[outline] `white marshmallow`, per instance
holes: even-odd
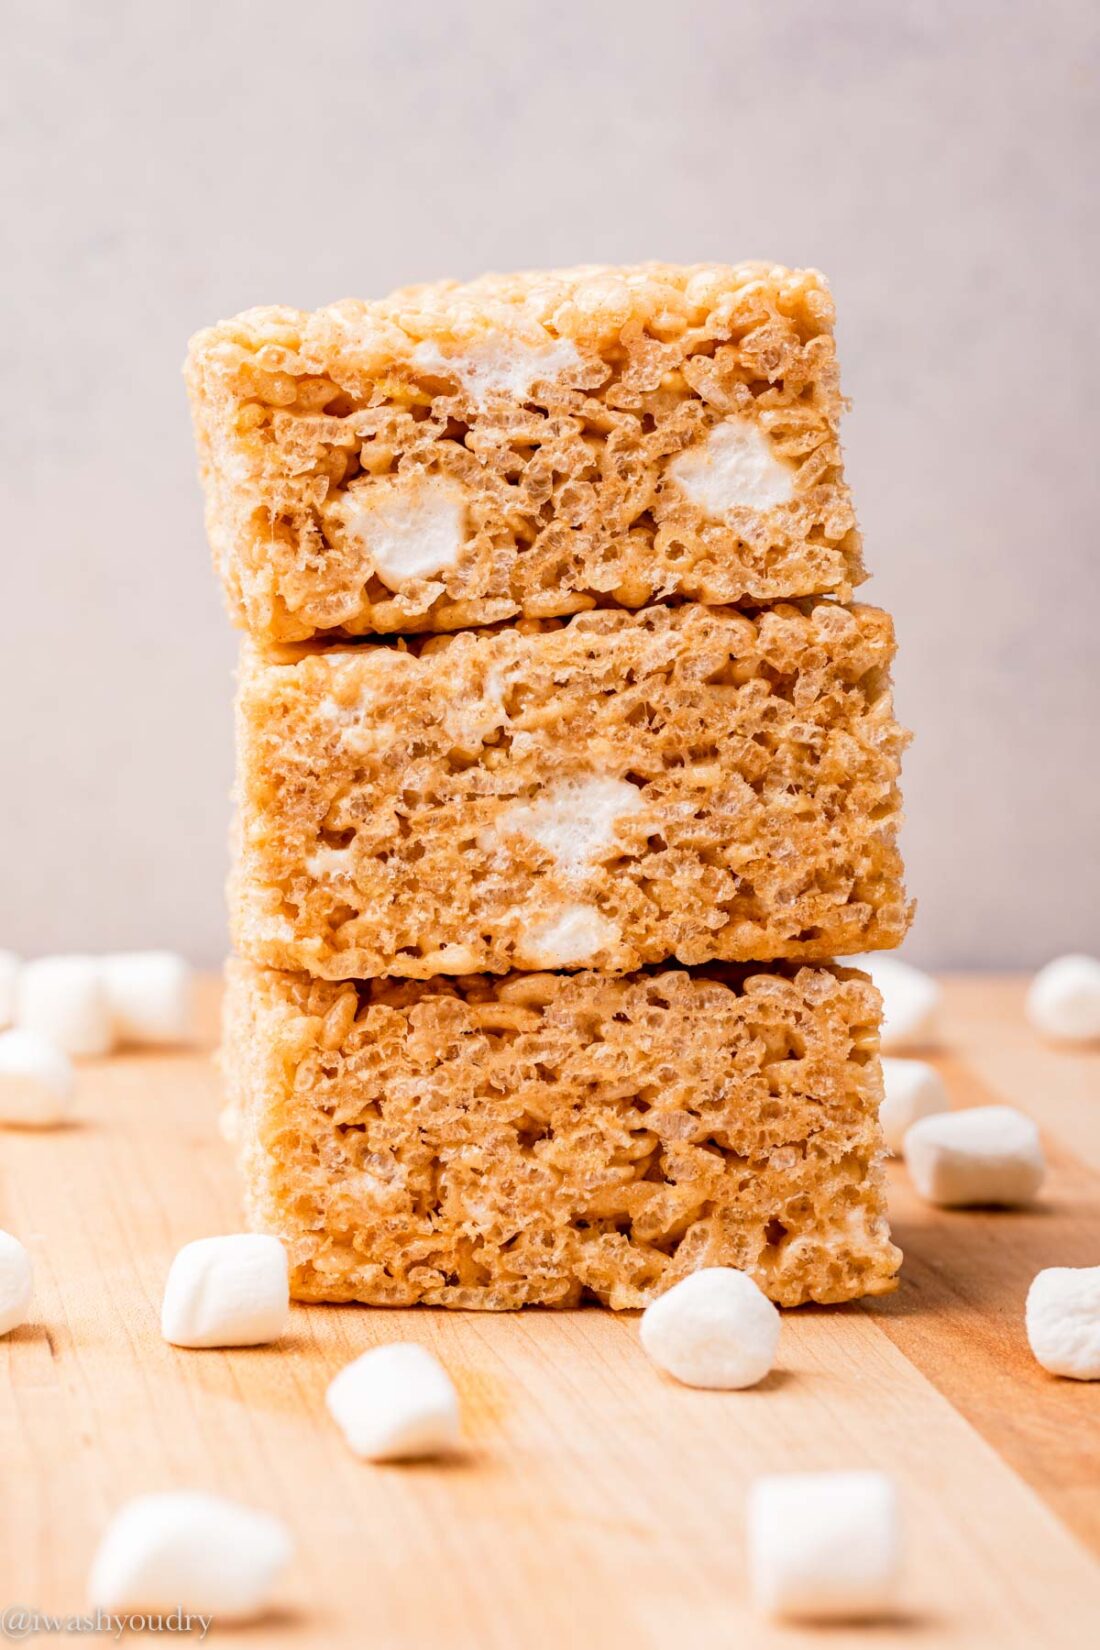
[[[460,350],[445,355],[434,341],[422,340],[411,353],[414,364],[427,372],[458,380],[473,401],[482,407],[495,395],[506,395],[515,400],[524,400],[536,383],[555,381],[579,367],[583,361],[572,340],[545,333],[539,342],[494,334],[467,341]]]
[[[942,1207],[1011,1206],[1028,1202],[1036,1196],[1045,1174],[1045,1159],[1037,1126],[1028,1116],[1008,1106],[987,1106],[927,1116],[911,1126],[904,1137],[903,1148],[909,1173],[918,1192],[928,1201]]]
[[[880,1044],[883,1053],[928,1046],[937,1040],[942,991],[936,980],[894,957],[871,954],[849,959],[851,963],[869,973],[883,1000],[883,1015]]]
[[[325,846],[321,846],[305,857],[305,867],[309,876],[317,880],[327,880],[336,881],[348,879],[352,876],[355,862],[353,853],[347,848],[341,849]]]
[[[277,1340],[286,1330],[289,1308],[287,1255],[280,1241],[273,1236],[248,1233],[198,1239],[184,1246],[174,1258],[168,1276],[162,1306],[161,1323],[163,1338],[175,1345],[192,1348],[258,1345]]]
[[[1088,956],[1076,954],[1059,957],[1040,970],[1031,983],[1026,1000],[1026,1013],[1033,1027],[1052,1041],[1073,1042],[1100,1039],[1100,960]]]
[[[15,1019],[17,982],[21,966],[19,957],[11,951],[0,950],[0,1029],[11,1025]]]
[[[748,1507],[748,1551],[751,1588],[758,1610],[778,1619],[829,1621],[868,1619],[882,1616],[896,1606],[902,1551],[900,1521],[895,1486],[886,1475],[871,1470],[773,1474],[757,1480],[750,1491]]]
[[[774,1363],[780,1330],[780,1314],[749,1276],[732,1268],[716,1267],[699,1270],[678,1282],[644,1311],[639,1328],[642,1346],[654,1363],[683,1383],[694,1387],[729,1390],[755,1385],[767,1375]]]
[[[795,473],[793,466],[778,456],[766,432],[752,417],[732,416],[713,427],[704,440],[673,458],[667,468],[669,475],[690,500],[712,519],[720,519],[736,508],[745,507],[760,512],[788,502],[794,497]]]
[[[151,1046],[184,1044],[190,1041],[194,1033],[193,973],[185,959],[174,952],[154,950],[106,955],[101,964],[116,1041],[127,1044]]]
[[[24,964],[18,978],[16,1023],[20,1029],[36,1032],[70,1056],[101,1056],[113,1047],[113,1026],[102,968],[98,958],[82,955],[46,956]]]
[[[371,480],[347,492],[338,509],[348,535],[362,544],[372,560],[376,574],[389,589],[397,591],[409,580],[422,579],[457,564],[466,536],[466,495],[457,482],[443,476],[398,475]]]
[[[0,1335],[4,1335],[25,1322],[29,1313],[33,1292],[31,1259],[25,1248],[16,1238],[0,1230]]]
[[[1081,1268],[1052,1268],[1041,1271],[1032,1282],[1026,1301],[1026,1327],[1029,1343],[1038,1362],[1053,1374],[1080,1380],[1100,1380],[1100,1266]]]
[[[376,1461],[418,1458],[453,1451],[460,1444],[460,1418],[457,1392],[445,1369],[427,1349],[416,1343],[388,1343],[365,1352],[336,1375],[326,1391],[326,1405],[355,1455]]]
[[[215,1495],[191,1490],[141,1495],[126,1503],[113,1517],[100,1542],[88,1579],[89,1604],[101,1610],[123,1611],[180,1609],[223,1621],[241,1621],[259,1615],[268,1603],[275,1583],[291,1557],[293,1546],[289,1532],[279,1519]]]
[[[937,1071],[925,1061],[884,1057],[881,1061],[885,1093],[878,1113],[887,1149],[895,1155],[902,1155],[905,1134],[910,1127],[921,1118],[946,1111],[950,1108],[950,1101],[945,1084]]]
[[[565,967],[588,961],[602,949],[614,949],[621,937],[618,926],[607,919],[594,907],[579,903],[566,906],[554,917],[530,929],[520,948],[520,959],[525,967],[550,968]]]
[[[67,1055],[35,1032],[16,1029],[0,1033],[0,1124],[34,1127],[49,1127],[64,1122],[71,1114],[74,1085],[73,1067]]]
[[[555,858],[562,869],[577,876],[583,873],[587,866],[615,850],[617,821],[645,807],[639,787],[620,779],[592,776],[547,786],[533,801],[512,805],[498,819],[496,829],[503,832],[515,831],[534,840]]]

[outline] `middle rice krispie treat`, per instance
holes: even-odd
[[[713,1265],[741,1268],[781,1305],[841,1301],[891,1290],[901,1254],[890,1242],[880,1168],[878,994],[864,975],[831,967],[664,970],[612,979],[592,973],[336,984],[234,963],[230,968],[226,1023],[227,1122],[242,1159],[250,1224],[280,1237],[288,1249],[293,1294],[302,1299],[507,1310],[530,1302],[568,1307],[588,1295],[619,1309],[642,1306],[690,1271]]]
[[[895,945],[909,919],[895,834],[899,818],[898,767],[904,736],[893,717],[888,681],[893,639],[889,617],[873,608],[820,603],[748,614],[696,605],[579,614],[566,624],[522,625],[422,642],[288,651],[280,660],[246,649],[238,705],[237,851],[231,898],[236,949],[253,962],[334,979],[589,967],[616,973],[663,960],[820,958]]]
[[[187,365],[212,548],[235,619],[264,641],[479,626],[518,616],[542,618],[610,604],[635,608],[667,596],[728,604],[827,594],[846,600],[862,577],[859,542],[838,446],[840,399],[830,291],[819,273],[764,264],[650,265],[497,276],[410,288],[373,302],[345,301],[310,314],[287,308],[257,308],[197,335]]]

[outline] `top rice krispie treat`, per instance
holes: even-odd
[[[587,267],[406,288],[378,301],[345,300],[311,314],[283,307],[256,308],[195,336],[187,364],[212,548],[235,619],[263,641],[296,641],[316,636],[452,629],[679,597],[717,604],[760,603],[811,595],[849,596],[862,576],[858,535],[842,468],[837,426],[841,407],[829,290],[818,272],[753,263],[737,265]]]

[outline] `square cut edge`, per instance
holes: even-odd
[[[293,1296],[301,1300],[505,1310],[531,1304],[571,1308],[590,1298],[616,1309],[638,1308],[699,1267],[723,1265],[746,1271],[779,1305],[840,1302],[893,1289],[901,1256],[889,1237],[881,1163],[878,993],[864,974],[834,966],[655,970],[613,979],[592,973],[355,983],[321,982],[233,961],[228,968],[223,1055],[229,1127],[243,1171],[248,1222],[287,1245]]]
[[[525,273],[411,287],[374,301],[346,300],[312,312],[274,306],[252,309],[195,335],[185,364],[212,553],[234,621],[269,644],[330,636],[459,629],[519,617],[542,618],[609,604],[635,608],[666,597],[732,606],[827,594],[846,601],[863,577],[859,534],[843,469],[838,429],[842,410],[829,287],[820,273],[764,263],[677,265],[654,263]]]
[[[690,967],[714,960],[824,959],[896,946],[910,919],[898,846],[900,758],[906,736],[893,717],[889,672],[894,646],[891,620],[878,609],[819,601],[755,614],[700,606],[583,613],[568,621],[375,644],[244,651],[239,694],[236,852],[230,892],[234,948],[254,963],[336,979],[585,967],[618,974],[671,959]]]

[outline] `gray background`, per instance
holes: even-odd
[[[47,4],[3,5],[4,230],[2,644],[0,651],[0,942],[24,951],[172,943],[207,963],[225,951],[223,905],[234,640],[208,568],[179,365],[191,331],[256,302],[316,303],[444,274],[593,260],[766,258],[823,267],[837,294],[844,385],[854,401],[845,442],[874,581],[863,594],[896,612],[901,644],[897,698],[917,737],[908,760],[906,850],[921,913],[906,955],[938,966],[1029,966],[1066,947],[1097,948],[1100,923],[1100,688],[1094,618],[1100,600],[1098,386],[1097,7],[1023,0],[815,0],[448,3]]]

